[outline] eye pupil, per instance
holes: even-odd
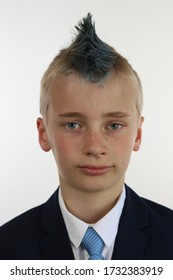
[[[77,124],[72,122],[70,123],[68,123],[68,127],[71,129],[75,129],[77,126]]]
[[[114,129],[115,130],[119,128],[119,125],[117,124],[113,124],[111,125],[112,129]]]

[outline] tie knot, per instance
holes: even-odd
[[[92,227],[89,227],[86,232],[82,240],[81,244],[87,251],[90,256],[89,260],[103,260],[102,252],[104,244],[103,240],[101,238],[97,233]]]

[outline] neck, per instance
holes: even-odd
[[[67,186],[64,182],[60,182],[62,195],[67,209],[72,214],[81,220],[89,224],[91,224],[95,223],[107,214],[115,205],[122,191],[123,186],[123,182],[112,188],[106,190],[96,191],[85,191],[77,189]]]

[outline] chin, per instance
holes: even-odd
[[[101,191],[105,191],[111,188],[112,187],[112,184],[110,183],[106,183],[108,184],[101,182],[100,185],[97,181],[97,183],[95,182],[87,184],[86,185],[86,181],[83,185],[82,183],[82,181],[77,187],[78,190],[90,193],[100,192]],[[114,184],[113,184],[114,187],[116,185]]]

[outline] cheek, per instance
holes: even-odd
[[[114,157],[117,163],[118,164],[123,167],[124,166],[126,167],[129,163],[132,151],[133,151],[134,142],[134,138],[133,137],[129,137],[123,136],[120,141],[115,142],[113,147],[112,154]]]
[[[122,137],[117,141],[116,140],[114,145],[115,149],[119,154],[126,155],[132,152],[135,140],[134,137],[130,137],[127,135],[125,135]]]
[[[73,144],[69,139],[65,139],[62,137],[57,137],[52,146],[52,150],[57,164],[58,166],[59,167],[63,165],[68,165],[68,162],[69,164],[71,160],[73,160],[75,153],[75,149]]]

